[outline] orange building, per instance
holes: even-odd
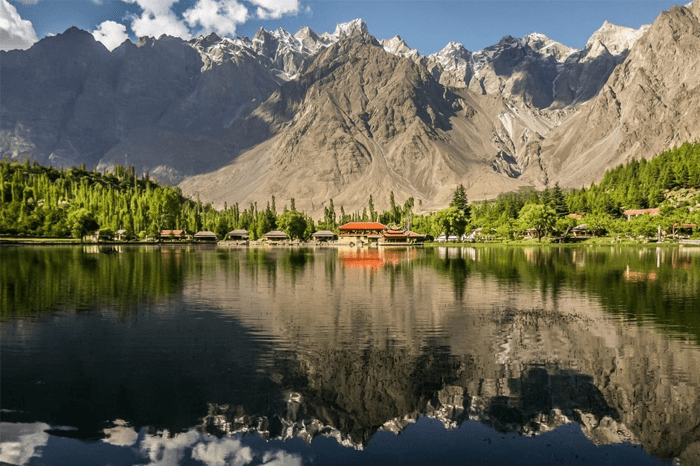
[[[382,235],[382,232],[388,227],[378,222],[350,222],[338,228],[339,230],[339,235],[338,242],[348,244],[358,244],[363,243],[378,242]]]

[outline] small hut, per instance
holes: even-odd
[[[195,241],[202,242],[216,242],[217,238],[216,234],[210,231],[201,231],[197,233],[194,236]]]
[[[159,236],[161,240],[166,241],[171,240],[176,241],[180,241],[186,239],[186,230],[162,230]]]
[[[289,236],[285,232],[274,230],[276,231],[271,231],[265,234],[264,236],[265,240],[271,242],[271,243],[289,240]]]
[[[328,242],[337,239],[337,235],[333,232],[328,230],[323,230],[313,233],[312,236],[313,240],[317,241],[318,242]]]
[[[584,238],[593,237],[592,233],[588,228],[587,224],[581,224],[574,227],[571,230],[572,235],[573,233],[574,238]]]
[[[231,231],[225,235],[227,240],[238,241],[245,241],[249,240],[249,234],[247,230],[241,229],[239,229]]]

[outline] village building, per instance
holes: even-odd
[[[120,229],[116,231],[115,235],[115,239],[118,241],[123,241],[127,240],[127,231],[124,229]]]
[[[580,224],[570,230],[574,238],[588,238],[593,237],[595,232],[590,230],[589,229],[587,224]]]
[[[166,241],[170,240],[171,241],[178,241],[185,240],[187,236],[186,230],[162,230],[159,236],[160,240]]]
[[[238,241],[245,241],[249,240],[249,234],[247,230],[241,229],[237,229],[231,231],[227,233],[225,237],[227,240]]]
[[[409,238],[409,242],[414,243],[422,243],[426,241],[426,235],[419,234],[409,230],[406,231],[406,232]]]
[[[290,239],[286,232],[274,230],[269,232],[265,233],[264,238],[267,241],[272,243],[282,241],[286,241]]]
[[[316,232],[312,234],[312,238],[314,241],[321,242],[327,242],[335,240],[337,236],[334,232],[327,230],[322,230]]]
[[[216,234],[210,231],[201,231],[197,233],[194,236],[195,241],[204,242],[216,242],[217,238]]]
[[[437,238],[437,242],[441,243],[450,242],[457,242],[459,241],[459,237],[455,235],[451,235],[447,236],[445,235],[447,234],[443,233]]]
[[[377,222],[350,222],[338,228],[339,230],[339,243],[352,245],[366,243],[377,243],[382,236],[382,231],[386,230],[387,226]]]
[[[377,243],[381,246],[395,246],[406,245],[410,244],[410,237],[408,233],[397,226],[392,226],[382,231],[381,237]]]
[[[650,217],[659,215],[660,211],[657,207],[652,209],[637,209],[627,210],[622,213],[627,216],[628,221],[631,221],[631,217],[637,217],[648,214]]]

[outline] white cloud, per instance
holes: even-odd
[[[97,29],[92,33],[96,40],[100,42],[111,51],[123,43],[128,37],[126,30],[126,26],[112,21],[105,21],[99,25]]]
[[[49,436],[45,431],[51,427],[42,423],[26,424],[0,423],[0,429],[3,434],[3,440],[0,444],[0,460],[3,464],[22,465],[29,463],[29,460],[37,454],[47,443]]]
[[[257,16],[262,19],[278,19],[287,14],[296,14],[299,10],[299,0],[248,0],[252,3],[259,6],[257,10]]]
[[[37,4],[39,0],[18,0],[20,3],[28,5],[33,5]]]
[[[300,457],[280,450],[279,451],[269,452],[265,453],[263,457],[263,464],[267,466],[302,466],[302,461]]]
[[[32,46],[38,39],[31,22],[21,18],[15,7],[6,0],[0,0],[0,50],[26,49]]]
[[[183,16],[188,25],[193,28],[201,28],[197,34],[207,35],[214,32],[220,35],[228,35],[235,36],[236,26],[245,22],[248,18],[248,11],[246,7],[235,0],[198,0],[196,4],[190,9],[185,12]]]
[[[200,35],[207,35],[214,32],[222,36],[235,36],[237,26],[246,22],[250,17],[248,9],[240,0],[198,0],[182,14],[182,18],[178,17],[172,8],[179,0],[123,0],[124,2],[136,4],[144,11],[139,15],[130,16],[132,30],[138,37],[147,36],[158,37],[163,34],[189,39],[195,34]],[[245,0],[251,4],[257,6],[256,16],[261,19],[278,19],[285,15],[296,14],[300,11],[300,0]]]
[[[103,441],[112,445],[119,446],[131,446],[135,445],[138,439],[138,433],[123,420],[116,420],[114,423],[114,427],[104,429],[105,437]]]
[[[134,3],[140,6],[143,10],[141,16],[132,16],[131,28],[138,37],[151,36],[157,38],[164,34],[181,38],[188,39],[192,37],[188,28],[184,22],[178,18],[171,8],[178,0],[123,0],[128,3]]]
[[[241,442],[235,439],[216,439],[208,443],[200,443],[193,448],[192,455],[193,459],[201,461],[208,466],[243,466],[247,465],[253,461],[253,453],[251,449],[242,445]]]
[[[255,462],[270,466],[301,466],[302,460],[300,456],[280,450],[269,452],[256,452],[250,447],[243,444],[240,440],[233,438],[217,438],[207,434],[201,434],[193,430],[188,432],[176,434],[171,436],[167,431],[157,435],[146,435],[140,445],[140,450],[150,461],[149,466],[162,466],[178,464],[186,458],[187,453],[191,450],[191,458],[202,463],[207,466],[245,466]]]
[[[180,464],[184,457],[186,449],[196,444],[201,435],[194,431],[190,431],[186,433],[177,434],[171,437],[166,430],[161,436],[146,436],[143,440],[140,448],[142,453],[146,454],[150,460],[149,466],[167,466],[176,464]]]

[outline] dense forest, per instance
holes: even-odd
[[[539,192],[528,192],[503,194],[493,201],[479,203],[472,206],[471,224],[492,231],[501,236],[510,236],[523,230],[532,228],[539,229],[539,233],[564,234],[579,224],[585,224],[588,231],[598,235],[607,234],[617,236],[655,236],[658,227],[672,235],[682,229],[687,233],[696,233],[700,220],[700,144],[685,143],[681,146],[665,152],[650,160],[633,160],[606,172],[600,183],[565,193],[558,186]],[[659,208],[660,214],[655,216],[643,215],[628,220],[624,210]]]
[[[220,239],[232,229],[247,229],[253,240],[274,229],[286,231],[293,238],[308,239],[313,232],[322,229],[337,230],[338,226],[351,221],[378,221],[387,225],[395,224],[435,238],[442,234],[460,236],[480,228],[483,235],[512,239],[526,230],[538,238],[548,235],[563,236],[578,225],[585,224],[588,231],[596,235],[635,236],[654,236],[659,225],[668,233],[697,234],[700,220],[700,144],[685,143],[650,160],[634,160],[606,172],[601,182],[586,188],[564,192],[558,185],[540,192],[533,190],[502,194],[496,200],[469,203],[463,185],[458,187],[449,206],[442,210],[425,214],[415,214],[416,202],[412,197],[400,204],[391,193],[389,211],[375,211],[372,194],[362,212],[346,212],[342,205],[337,211],[331,199],[325,209],[324,216],[316,222],[309,216],[296,210],[294,198],[278,212],[274,195],[265,207],[252,204],[243,209],[237,204],[217,210],[196,200],[185,198],[178,188],[160,185],[145,175],[138,178],[133,167],[117,167],[111,172],[88,171],[84,168],[57,169],[29,163],[0,162],[0,234],[28,236],[81,238],[98,229],[105,234],[125,229],[127,238],[157,237],[162,229],[179,229],[195,232],[202,230],[214,231]],[[623,213],[626,209],[660,208],[660,216],[643,215],[629,220]]]

